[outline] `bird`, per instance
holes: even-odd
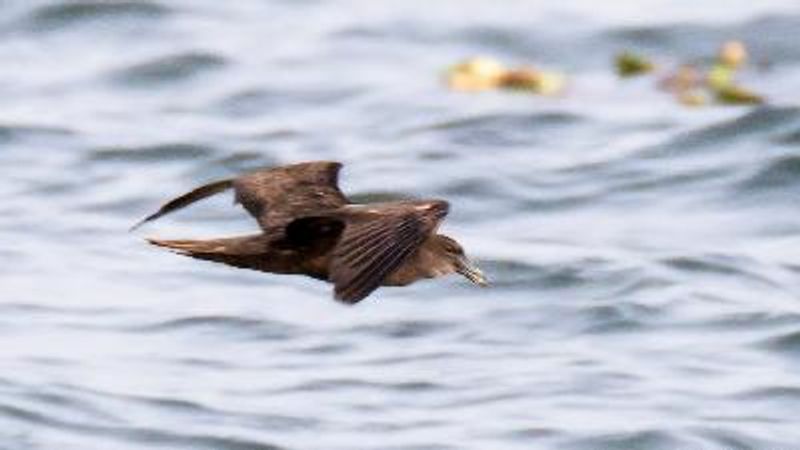
[[[343,164],[333,161],[313,161],[255,170],[232,178],[206,184],[171,200],[133,226],[131,230],[201,200],[231,189],[234,193],[234,203],[242,206],[258,223],[261,232],[249,235],[200,240],[145,238],[149,243],[190,257],[268,273],[304,275],[332,283],[334,299],[347,304],[357,304],[381,286],[404,286],[420,280],[458,273],[480,287],[489,284],[481,270],[467,257],[462,246],[455,239],[436,232],[449,210],[449,203],[443,199],[405,200],[359,204],[351,203],[338,187],[338,177]]]

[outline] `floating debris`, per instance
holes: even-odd
[[[748,52],[743,42],[736,40],[732,40],[724,43],[721,47],[717,59],[718,63],[734,69],[741,67],[746,63],[748,56]]]
[[[673,72],[659,78],[658,87],[670,93],[678,103],[689,106],[699,106],[711,104],[726,105],[752,105],[766,102],[763,96],[741,85],[737,80],[738,73],[747,63],[749,56],[748,49],[741,40],[728,40],[721,46],[711,66],[699,67],[693,64],[681,64]],[[494,59],[486,57],[474,57],[465,60],[449,68],[447,72],[447,83],[451,89],[463,91],[478,91],[494,89],[504,89],[527,92],[543,95],[556,95],[564,90],[568,79],[562,74],[557,72],[541,70],[532,66],[508,67]],[[616,73],[622,78],[645,75],[656,71],[657,65],[646,56],[625,50],[616,55],[614,62]]]
[[[713,89],[723,89],[733,84],[735,80],[736,69],[720,63],[715,63],[707,73],[706,80],[709,86]]]
[[[691,64],[683,64],[677,68],[674,72],[669,74],[659,81],[659,87],[667,91],[674,92],[680,92],[698,88],[702,85],[703,75],[697,67]]]
[[[684,105],[694,107],[707,105],[710,101],[708,94],[704,91],[700,89],[689,89],[691,90],[680,91],[675,93],[675,96],[678,102]]]
[[[702,106],[710,103],[710,98],[703,85],[703,75],[699,69],[695,66],[690,64],[683,64],[676,69],[675,72],[660,80],[659,85],[660,88],[673,94],[678,102],[687,106]]]
[[[675,98],[679,103],[689,106],[699,106],[714,103],[722,105],[751,105],[765,102],[764,97],[757,93],[741,85],[737,81],[736,76],[746,63],[748,58],[748,52],[746,46],[740,41],[732,40],[726,42],[721,46],[711,67],[704,71],[692,64],[683,64],[674,71],[661,79],[658,84],[660,88],[673,94]]]
[[[765,102],[764,97],[739,85],[732,84],[715,90],[715,98],[719,103],[731,105],[744,105],[761,104]]]
[[[453,66],[447,71],[447,82],[451,89],[465,91],[477,91],[500,88],[525,91],[543,95],[554,95],[562,92],[566,83],[566,77],[558,72],[544,71],[531,67],[525,67],[509,69],[499,62],[493,59],[484,57],[473,57]]]
[[[474,57],[455,65],[448,70],[447,77],[447,82],[451,89],[467,91],[477,91],[491,89],[498,87],[503,76],[507,73],[507,69],[499,62],[490,58],[482,57]]]
[[[617,73],[620,77],[632,77],[652,72],[655,68],[655,65],[649,60],[643,56],[634,53],[629,51],[624,51],[616,56],[615,61],[615,65]]]
[[[748,52],[742,41],[726,41],[721,47],[719,51],[716,59],[707,76],[707,82],[712,89],[724,89],[734,84],[737,71],[746,63]]]
[[[741,41],[733,40],[724,43],[719,50],[716,61],[707,74],[707,83],[718,103],[730,105],[748,105],[765,103],[764,97],[738,84],[736,80],[737,73],[746,63],[748,56],[748,52],[745,45]]]
[[[565,75],[556,72],[542,71],[530,67],[510,70],[501,76],[500,85],[502,87],[512,89],[527,90],[542,95],[555,95],[563,91],[566,82]]]

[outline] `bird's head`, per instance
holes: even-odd
[[[442,235],[437,235],[438,253],[443,256],[450,266],[450,270],[460,274],[475,284],[483,287],[488,285],[488,281],[483,273],[466,255],[462,246],[452,238]]]

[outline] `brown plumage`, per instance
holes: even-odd
[[[274,168],[258,170],[233,179],[214,182],[200,187],[170,201],[132,228],[134,228],[200,200],[232,188],[237,201],[257,220],[262,232],[256,235],[205,240],[173,240],[147,239],[151,243],[195,258],[223,263],[237,267],[282,274],[303,274],[333,283],[335,298],[346,303],[357,303],[381,285],[406,285],[420,279],[460,273],[476,284],[487,285],[484,276],[466,257],[460,245],[453,239],[435,232],[450,208],[445,200],[401,201],[358,205],[350,203],[337,186],[340,162],[309,162]]]

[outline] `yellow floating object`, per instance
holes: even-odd
[[[566,76],[557,72],[541,72],[538,93],[544,95],[555,95],[561,93],[566,85]]]
[[[732,40],[724,43],[721,47],[718,56],[718,61],[719,63],[732,69],[736,69],[745,63],[748,57],[748,52],[743,42],[736,40]]]
[[[452,67],[448,70],[447,77],[448,85],[454,90],[477,91],[495,88],[499,86],[502,78],[508,70],[499,62],[490,58],[482,57],[471,58]]]

